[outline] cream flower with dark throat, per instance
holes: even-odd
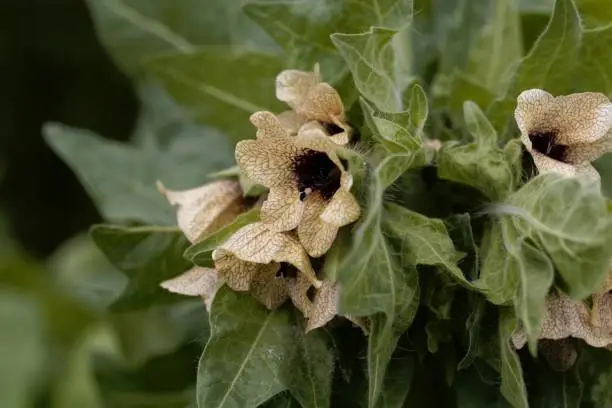
[[[598,93],[579,93],[556,97],[540,89],[533,89],[522,92],[518,97],[515,113],[516,122],[520,130],[523,143],[532,156],[539,172],[557,172],[568,176],[583,175],[599,178],[598,173],[590,162],[612,149],[612,103],[605,95]]]
[[[302,71],[292,69],[283,71],[276,77],[276,98],[286,103],[293,109],[278,115],[282,125],[291,134],[296,134],[301,126],[311,121],[317,121],[333,142],[344,145],[349,142],[352,130],[347,121],[342,101],[337,91],[329,84],[321,81],[318,63],[311,72]]]
[[[300,241],[309,254],[314,257],[321,256],[329,249],[340,227],[356,221],[360,214],[360,209],[350,190],[352,183],[352,176],[345,171],[344,165],[336,153],[337,146],[329,140],[317,125],[304,126],[296,136],[290,136],[282,126],[278,118],[269,112],[257,112],[251,116],[251,122],[258,128],[256,140],[239,141],[236,148],[236,159],[240,168],[248,178],[270,189],[268,196],[261,209],[261,220],[271,231],[288,231],[297,228]]]

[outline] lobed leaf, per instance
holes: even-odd
[[[488,107],[488,115],[496,129],[501,133],[505,133],[516,103],[516,98],[522,91],[532,88],[542,88],[553,94],[560,94],[570,90],[573,71],[579,59],[578,54],[582,38],[582,28],[579,15],[573,0],[557,0],[549,22],[545,30],[540,36],[530,51],[513,69],[506,90]]]
[[[166,303],[179,297],[158,286],[161,282],[174,277],[184,272],[192,265],[184,259],[182,255],[188,244],[183,234],[178,228],[149,226],[141,227],[127,227],[107,225],[97,225],[92,228],[90,233],[94,242],[112,264],[129,278],[128,284],[118,299],[110,306],[112,310],[123,311],[143,308],[156,303]]]

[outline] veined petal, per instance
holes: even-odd
[[[220,180],[190,190],[176,191],[166,189],[162,183],[158,181],[158,190],[168,198],[169,203],[177,207],[177,223],[189,241],[193,243],[202,237],[224,226],[233,220],[242,210],[242,193],[239,183],[233,180]]]
[[[273,262],[284,262],[293,265],[317,287],[321,284],[316,276],[305,251],[296,239],[285,233],[269,231],[264,223],[258,222],[245,226],[239,230],[212,253],[216,268],[221,272],[217,262],[227,254],[231,254],[236,258],[247,263],[266,264]]]
[[[292,160],[296,153],[290,145],[267,143],[257,140],[244,140],[237,143],[235,153],[236,160],[240,168],[248,178],[257,183],[269,188],[285,185],[292,181]]]
[[[604,154],[612,150],[612,132],[610,132],[603,138],[591,143],[579,143],[571,145],[567,151],[565,160],[570,163],[581,163],[590,162],[595,160]]]
[[[266,281],[260,280],[252,282],[250,294],[258,300],[269,309],[275,309],[282,305],[289,296],[288,291],[287,284],[283,278],[278,277],[274,277]]]
[[[547,104],[555,97],[549,93],[540,89],[531,89],[522,92],[517,98],[517,104],[514,115],[517,124],[523,136],[527,137],[529,131],[533,129],[534,124],[538,122],[546,109]]]
[[[282,71],[281,73],[277,75],[275,83],[276,87],[276,98],[281,101],[285,102],[293,108],[302,104],[306,98],[311,88],[315,86],[320,81],[316,72],[308,72],[291,69]]]
[[[216,270],[211,268],[198,267],[194,267],[183,274],[163,282],[159,285],[171,292],[188,296],[199,296],[203,297],[207,311],[210,311],[210,307],[215,294],[223,283]]]
[[[213,256],[215,267],[220,275],[230,288],[236,291],[248,291],[255,276],[260,272],[261,268],[270,267],[269,265],[245,261],[238,258],[230,252],[221,248],[213,251]]]
[[[339,169],[344,170],[344,167],[337,154],[339,146],[333,142],[320,124],[311,121],[305,124],[301,127],[295,140],[295,145],[298,150],[312,150],[326,153],[330,159]]]
[[[308,314],[308,320],[306,328],[306,332],[316,329],[325,325],[335,317],[337,313],[337,305],[339,298],[339,294],[337,286],[333,283],[329,281],[323,281],[322,287],[318,289],[314,296],[311,309]]]
[[[304,203],[304,213],[301,221],[298,227],[298,236],[301,243],[310,256],[316,258],[321,256],[327,252],[333,243],[337,235],[338,227],[322,220],[321,215],[326,209],[327,202],[317,193],[313,193],[307,197]]]
[[[287,286],[289,295],[295,307],[302,313],[305,318],[308,318],[312,307],[312,303],[308,296],[308,292],[312,285],[310,281],[303,276],[299,275],[295,278],[286,278]]]
[[[353,195],[348,191],[342,188],[340,188],[334,195],[320,216],[321,220],[337,227],[341,227],[356,221],[359,217],[361,211],[359,205]]]
[[[291,135],[296,135],[301,127],[305,124],[306,120],[300,116],[292,110],[287,110],[278,115],[278,119],[281,125],[286,132]]]
[[[577,174],[577,166],[570,164],[561,162],[548,157],[536,151],[532,151],[531,154],[535,164],[538,169],[540,173],[553,172],[569,177],[576,176]]]
[[[605,94],[586,92],[556,97],[548,107],[547,112],[550,117],[555,117],[558,124],[559,136],[559,143],[567,145],[572,145],[578,143],[592,143],[604,137],[612,129],[612,104]]]
[[[272,143],[284,145],[290,143],[289,134],[283,127],[278,117],[272,113],[267,111],[259,111],[254,113],[250,117],[250,121],[257,129],[256,136],[258,140],[265,141]]]
[[[591,321],[594,327],[604,328],[612,331],[612,270],[607,276],[600,290],[592,296],[592,308]]]
[[[295,186],[277,187],[270,189],[268,197],[261,209],[261,220],[271,231],[288,231],[296,228],[301,220],[304,206],[303,202],[300,199],[299,192]]]
[[[346,145],[350,141],[349,132],[347,131],[343,131],[343,132],[335,134],[330,136],[330,139],[335,143],[339,145]]]
[[[344,108],[341,98],[337,91],[329,84],[323,82],[317,84],[310,89],[306,98],[301,104],[294,107],[295,111],[302,116],[311,120],[316,120],[324,122],[333,123],[335,118],[343,122],[345,121]]]

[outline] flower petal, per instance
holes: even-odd
[[[337,313],[337,305],[339,298],[339,292],[337,286],[333,283],[329,281],[323,281],[322,287],[318,289],[314,297],[311,308],[308,314],[308,322],[306,328],[306,333],[323,326],[333,319]]]
[[[263,268],[255,275],[251,283],[250,294],[269,309],[274,309],[280,306],[288,297],[288,291],[286,281],[281,277],[275,277],[280,268],[280,264],[274,263],[269,266],[270,267]]]
[[[244,140],[237,143],[235,153],[236,160],[240,168],[249,179],[268,188],[285,185],[291,183],[293,179],[292,166],[293,158],[296,154],[291,145],[285,144],[266,143],[259,140]]]
[[[321,284],[316,276],[305,251],[296,239],[285,233],[269,231],[264,223],[259,222],[245,226],[235,233],[216,250],[212,254],[215,265],[221,273],[221,268],[217,264],[218,260],[224,257],[229,253],[238,259],[247,263],[268,264],[272,262],[284,262],[293,265],[317,287]]]
[[[293,108],[302,104],[306,98],[311,88],[315,86],[320,81],[316,72],[308,72],[291,69],[282,71],[281,73],[277,75],[275,83],[276,87],[276,98],[281,101],[285,102]]]
[[[341,98],[337,91],[330,85],[326,83],[318,83],[310,89],[305,100],[301,104],[294,107],[295,111],[300,115],[308,119],[331,123],[335,120],[345,121],[344,108]]]
[[[301,127],[295,140],[295,145],[298,150],[312,150],[326,153],[332,162],[340,169],[344,170],[344,167],[337,154],[339,146],[332,141],[321,125],[312,121],[305,124]]]
[[[194,243],[200,238],[226,225],[241,213],[243,204],[242,193],[239,183],[234,180],[220,180],[192,189],[180,191],[167,190],[162,183],[158,182],[158,190],[167,197],[170,204],[177,206],[177,224],[190,242]]]
[[[335,134],[330,136],[330,139],[335,143],[339,145],[347,145],[350,140],[349,131],[343,131],[343,132]]]
[[[547,105],[554,97],[549,93],[540,89],[531,89],[522,92],[517,98],[517,104],[514,115],[517,124],[522,134],[527,137],[529,131],[533,129],[535,118],[539,118],[545,110]]]
[[[236,291],[248,291],[250,288],[254,277],[259,273],[260,269],[268,265],[245,261],[238,258],[231,253],[223,249],[218,249],[213,252],[213,256],[215,267],[220,275],[230,288]]]
[[[547,110],[548,117],[555,117],[559,127],[559,143],[570,145],[578,143],[587,143],[594,142],[604,137],[612,129],[612,104],[604,94],[598,93],[585,92],[562,96],[558,96],[552,101]]]
[[[595,160],[604,154],[612,150],[612,132],[609,132],[605,137],[597,141],[589,143],[580,143],[571,145],[566,154],[565,160],[570,163],[581,163],[590,162]]]
[[[302,275],[299,275],[295,278],[288,278],[286,279],[289,296],[291,299],[295,307],[302,313],[305,318],[308,318],[312,307],[312,303],[308,296],[308,291],[312,286],[311,282]]]
[[[258,140],[265,141],[272,143],[277,143],[286,144],[289,140],[289,135],[282,125],[278,117],[272,113],[267,111],[260,111],[253,113],[250,117],[250,121],[257,129],[256,136]]]
[[[359,205],[353,195],[348,191],[341,188],[334,195],[320,216],[323,221],[337,227],[341,227],[356,221],[359,217],[361,212]]]
[[[278,119],[281,125],[286,132],[290,135],[297,135],[297,134],[302,125],[303,126],[305,122],[304,118],[300,116],[292,110],[287,110],[289,111],[285,111],[278,115]]]
[[[211,304],[215,294],[223,283],[216,270],[211,268],[198,267],[194,267],[183,274],[163,282],[159,285],[171,292],[188,296],[203,296],[207,311],[210,311]]]
[[[561,162],[553,159],[538,152],[534,151],[531,154],[535,164],[540,173],[554,172],[568,177],[577,176],[578,168],[574,165],[566,163]]]
[[[301,243],[310,256],[316,258],[321,256],[327,252],[333,243],[337,235],[338,227],[322,220],[321,215],[326,209],[327,202],[317,193],[313,193],[308,196],[304,202],[304,211],[301,222],[298,227],[298,236]]]
[[[303,212],[304,205],[300,198],[299,192],[296,187],[277,187],[270,189],[268,197],[261,209],[261,220],[271,231],[288,231],[296,228],[300,222]]]

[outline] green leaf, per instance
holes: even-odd
[[[200,122],[226,131],[231,140],[235,141],[252,137],[256,129],[249,121],[250,115],[257,111],[268,111],[279,112],[283,110],[283,105],[276,99],[274,86],[276,76],[282,69],[282,64],[276,55],[243,49],[220,47],[207,47],[188,54],[178,53],[161,56],[147,62],[147,68],[185,109],[192,113],[193,118]]]
[[[36,303],[30,298],[19,293],[2,289],[0,293],[0,329],[2,333],[0,337],[0,356],[2,363],[0,367],[0,405],[4,408],[18,408],[34,406],[37,388],[44,375],[44,367],[46,356],[44,326]]]
[[[283,392],[278,394],[271,399],[264,403],[261,407],[264,408],[301,408],[300,404],[287,392]]]
[[[564,282],[564,291],[576,299],[584,298],[597,290],[607,272],[612,255],[612,249],[609,245],[612,232],[612,218],[607,199],[601,195],[599,183],[584,178],[564,178],[555,174],[542,174],[533,179],[508,199],[508,205],[499,207],[499,213],[504,215],[503,222],[511,224],[518,232],[519,239],[530,239],[548,255]]]
[[[155,186],[159,179],[171,189],[193,188],[208,181],[208,173],[225,167],[233,161],[230,145],[224,137],[218,133],[194,124],[161,90],[149,87],[140,89],[143,95],[148,95],[146,109],[140,120],[135,136],[136,144],[125,144],[105,139],[88,131],[52,123],[46,124],[43,130],[48,144],[73,170],[92,198],[104,218],[111,222],[138,221],[147,223],[172,225],[176,223],[175,212]]]
[[[289,313],[284,309],[269,311],[248,295],[234,292],[224,286],[217,293],[213,302],[210,318],[212,334],[199,363],[197,391],[198,406],[210,408],[254,408],[288,388],[284,382],[287,378],[291,378],[292,361],[295,354],[294,329],[291,325]]]
[[[241,12],[242,0],[177,0],[169,3],[164,0],[139,1],[135,0],[87,0],[99,37],[121,67],[130,73],[142,73],[151,59],[168,54],[191,54],[206,45],[228,45],[235,44],[252,48],[274,49],[274,44],[264,31]],[[205,13],[193,11],[206,9]]]
[[[355,233],[352,247],[338,271],[337,277],[341,287],[339,305],[340,313],[361,316],[373,315],[368,350],[368,363],[369,383],[368,406],[374,408],[382,389],[386,369],[399,337],[411,324],[417,309],[419,296],[418,276],[415,268],[408,265],[402,267],[396,250],[384,235],[381,224],[384,212],[383,201],[384,190],[388,187],[412,165],[413,155],[390,155],[384,159],[374,171],[372,178],[369,205],[368,209]]]
[[[612,24],[584,31],[582,44],[580,64],[576,68],[575,76],[581,91],[601,92],[612,98],[612,74],[610,74],[612,67],[612,52],[610,52],[609,44],[612,39]],[[609,11],[612,12],[612,7]]]
[[[368,32],[357,34],[343,34],[337,33],[332,35],[332,41],[349,66],[356,86],[359,91],[364,97],[373,102],[377,109],[386,112],[393,113],[402,112],[407,108],[404,93],[415,78],[405,75],[404,69],[398,67],[398,60],[395,42],[397,31],[395,30],[377,27],[372,27]],[[401,70],[401,74],[397,70]]]
[[[604,0],[578,0],[576,3],[580,12],[581,17],[588,27],[606,25],[612,23],[612,8],[610,4]]]
[[[388,203],[386,207],[384,223],[386,228],[402,241],[402,252],[405,258],[403,263],[422,265],[438,265],[443,267],[460,283],[468,287],[472,287],[456,264],[466,255],[456,250],[446,228],[441,220],[427,217],[396,204]]]
[[[509,68],[513,66],[523,55],[520,21],[516,0],[497,0],[492,3],[491,14],[486,25],[482,28],[470,49],[468,62],[465,72],[469,77],[476,80],[494,95],[499,94],[504,91],[504,79]]]
[[[484,408],[488,407],[505,408],[512,407],[502,397],[497,389],[482,379],[482,375],[476,367],[471,369],[457,373],[455,390],[457,403],[457,408]]]
[[[96,225],[91,230],[92,239],[112,264],[129,278],[129,283],[119,298],[110,306],[113,311],[121,311],[132,310],[146,307],[156,303],[166,303],[180,298],[159,287],[160,283],[184,272],[192,265],[181,256],[188,244],[183,234],[178,228],[149,226],[139,227],[128,227],[105,225]]]
[[[465,323],[465,327],[468,337],[468,347],[465,355],[459,362],[457,366],[457,370],[462,370],[471,366],[479,353],[478,347],[479,347],[481,335],[481,325],[486,309],[486,301],[481,296],[470,298],[470,303],[471,311]]]
[[[488,115],[496,129],[504,134],[515,107],[516,99],[520,92],[532,88],[542,88],[554,94],[563,93],[571,89],[571,82],[574,68],[579,60],[578,53],[581,43],[582,30],[580,22],[580,17],[572,0],[557,0],[550,20],[545,30],[538,39],[529,53],[513,68],[507,89],[500,96],[489,108]]]
[[[334,354],[331,348],[329,335],[324,330],[316,330],[306,333],[304,321],[301,314],[295,312],[294,317],[295,336],[291,340],[295,343],[296,355],[291,372],[291,380],[288,384],[288,388],[292,396],[299,402],[302,407],[329,407],[332,388],[332,380],[334,368]]]
[[[474,142],[462,146],[456,142],[448,142],[440,149],[438,160],[438,171],[441,178],[471,186],[479,190],[492,201],[503,199],[515,189],[519,181],[520,171],[520,164],[519,157],[515,155],[510,144],[503,150],[497,147],[497,134],[478,106],[468,100],[464,105],[464,116],[467,127],[474,138]]]
[[[414,353],[410,353],[405,347],[399,346],[393,354],[383,384],[379,400],[377,401],[376,408],[403,408],[410,389],[413,377],[417,368]]]
[[[522,236],[510,225],[502,221],[499,226],[495,224],[485,239],[486,244],[482,252],[484,256],[480,279],[475,285],[481,288],[491,302],[502,305],[512,301],[517,315],[528,338],[530,350],[535,354],[537,341],[545,309],[545,300],[554,278],[554,268],[549,258],[526,236]]]
[[[409,21],[412,13],[412,0],[319,0],[314,2],[254,0],[249,0],[245,7],[246,13],[267,30],[270,35],[286,50],[287,67],[299,69],[311,69],[316,61],[321,64],[325,80],[336,84],[347,72],[342,60],[330,42],[330,36],[334,33],[354,33],[368,30],[372,26],[376,26],[394,29],[398,29]]]
[[[499,327],[500,357],[501,365],[500,369],[501,379],[501,385],[500,390],[505,399],[515,408],[528,408],[527,393],[519,358],[518,357],[511,343],[510,339],[516,327],[516,320],[509,309],[504,308],[500,310]]]
[[[209,235],[197,243],[188,247],[184,254],[184,257],[197,265],[201,266],[210,267],[212,262],[212,251],[229,238],[233,234],[242,227],[252,223],[258,221],[260,212],[259,208],[254,208],[241,214],[231,223]]]

